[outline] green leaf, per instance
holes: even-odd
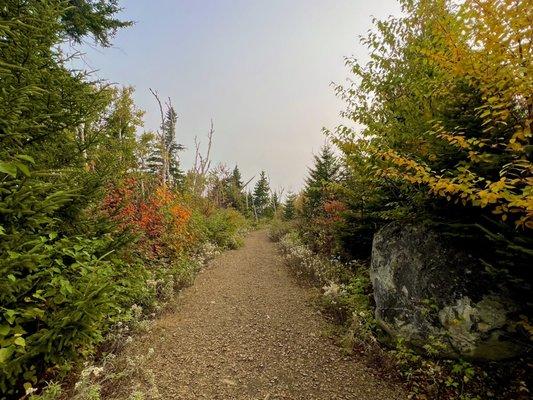
[[[11,345],[10,347],[4,348],[0,348],[0,364],[4,364],[11,356],[12,355],[14,350],[13,349]]]
[[[28,166],[21,162],[19,162],[15,161],[14,163],[19,170],[26,176],[29,177],[31,174],[29,169]]]
[[[19,345],[17,346],[25,347],[26,343],[24,338],[20,337],[18,337],[14,340],[14,344]]]
[[[0,335],[5,336],[7,336],[11,330],[10,326],[8,325],[0,325]]]
[[[22,154],[23,155],[17,155],[16,158],[30,162],[31,164],[35,164],[35,160],[30,156]]]
[[[4,315],[5,315],[6,320],[10,323],[13,323],[15,320],[16,311],[11,309],[7,309],[9,310],[6,310]]]
[[[36,307],[34,307],[24,311],[22,315],[27,318],[35,319],[36,318],[42,319],[43,318],[45,313],[44,310],[41,309]]]
[[[4,162],[0,162],[0,171],[13,177],[17,177],[16,176],[17,169],[16,166],[11,163]]]

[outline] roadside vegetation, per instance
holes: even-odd
[[[110,46],[116,30],[128,27],[132,22],[116,19],[120,9],[116,1],[25,1],[7,0],[0,7],[0,285],[0,399],[35,397],[45,381],[53,381],[44,398],[59,394],[64,376],[75,377],[84,360],[107,357],[145,320],[154,317],[181,287],[189,284],[206,261],[219,251],[238,247],[245,231],[270,212],[271,195],[266,174],[262,173],[255,191],[247,193],[237,166],[231,171],[225,166],[212,167],[210,157],[214,130],[212,124],[208,136],[208,148],[202,151],[198,142],[195,165],[187,172],[180,164],[180,153],[186,150],[177,140],[178,115],[170,100],[162,101],[156,91],[152,92],[161,112],[160,128],[153,132],[142,131],[144,113],[133,102],[133,89],[94,80],[90,74],[71,68],[73,55],[67,55],[63,49],[74,48],[84,40],[92,40],[99,46]]]
[[[342,114],[350,123],[325,132],[329,141],[316,157],[302,192],[289,197],[271,227],[271,238],[278,241],[296,275],[309,279],[324,290],[320,305],[334,321],[343,326],[342,341],[350,350],[359,351],[386,374],[405,381],[415,398],[464,399],[524,399],[530,396],[531,307],[530,303],[533,213],[532,193],[531,132],[533,118],[532,43],[531,1],[466,1],[459,5],[449,1],[402,1],[404,16],[375,22],[375,29],[360,40],[368,47],[371,61],[361,65],[356,59],[347,58],[346,62],[352,74],[351,86],[336,86],[337,93],[348,104]],[[439,355],[448,338],[433,337],[420,348],[414,348],[400,337],[391,342],[375,318],[374,294],[369,272],[374,234],[392,222],[429,226],[482,265],[484,274],[497,278],[524,306],[514,329],[522,335],[523,355],[512,360],[496,362],[481,362],[460,357],[448,358]],[[430,313],[432,298],[427,305]]]

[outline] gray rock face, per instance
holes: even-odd
[[[392,339],[403,338],[415,348],[430,344],[442,357],[465,357],[492,360],[511,358],[523,351],[520,342],[515,340],[514,325],[510,317],[517,309],[516,305],[504,294],[495,290],[496,285],[488,283],[479,262],[461,251],[451,248],[441,236],[431,229],[418,225],[393,223],[383,228],[374,236],[370,276],[373,283],[377,321]]]

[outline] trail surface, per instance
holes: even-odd
[[[304,400],[363,399],[393,400],[406,398],[401,391],[373,376],[370,370],[357,360],[342,354],[341,350],[321,334],[325,322],[308,303],[310,291],[296,283],[281,259],[274,244],[269,241],[264,231],[250,233],[241,249],[227,252],[216,258],[197,278],[193,286],[182,292],[177,311],[158,320],[149,335],[134,347],[155,350],[148,367],[153,370],[159,392],[164,399],[246,399],[255,400],[300,399]]]

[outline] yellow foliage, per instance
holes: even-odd
[[[401,154],[393,149],[382,149],[379,145],[372,151],[389,165],[382,169],[382,175],[392,179],[400,179],[412,184],[426,185],[432,194],[457,202],[483,208],[488,207],[504,221],[512,215],[517,227],[533,229],[533,166],[527,152],[531,147],[533,111],[533,0],[466,0],[457,13],[462,29],[439,29],[437,23],[434,34],[444,40],[445,46],[428,46],[422,52],[442,74],[447,82],[465,81],[480,90],[483,104],[478,111],[482,129],[482,137],[466,138],[464,131],[448,131],[437,123],[434,128],[435,135],[449,144],[466,153],[469,160],[460,166],[444,171],[431,171],[423,161],[423,155],[420,150],[417,157]],[[511,160],[499,170],[499,180],[492,181],[490,177],[476,170],[476,165],[493,163],[502,153]],[[440,96],[454,96],[453,85],[442,85]],[[511,135],[500,134],[501,130],[511,126],[515,133]]]

